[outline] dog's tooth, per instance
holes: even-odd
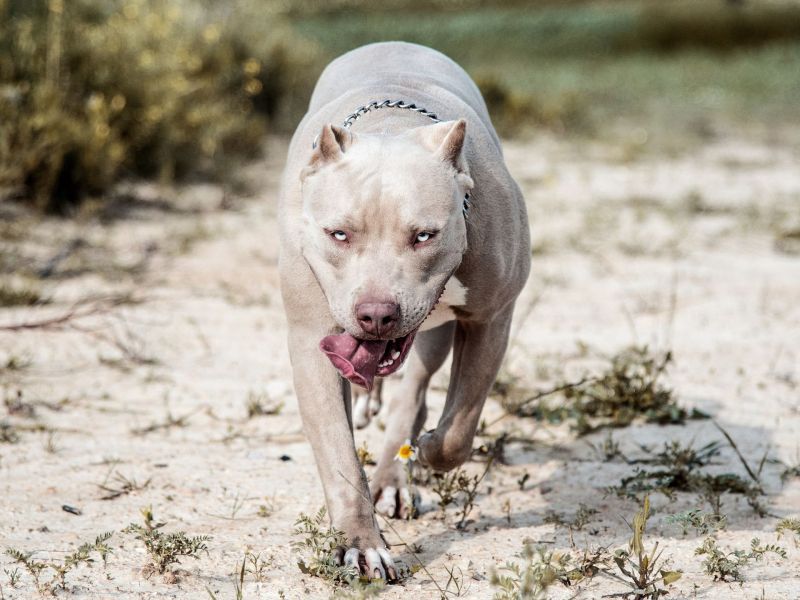
[[[391,354],[392,359],[397,359],[400,357],[401,353],[399,350],[394,350]]]
[[[386,360],[388,361],[386,361],[388,365],[390,365],[394,363],[394,359],[390,359],[392,358],[388,359]]]

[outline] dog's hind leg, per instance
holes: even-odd
[[[351,386],[353,399],[353,418],[354,424],[357,429],[361,429],[367,426],[371,421],[372,417],[378,414],[382,406],[382,398],[383,378],[379,377],[375,379],[372,390],[368,392],[355,385]]]
[[[427,415],[425,400],[430,377],[441,367],[451,348],[456,323],[452,321],[430,330],[418,333],[402,379],[389,404],[384,447],[371,483],[371,488],[377,511],[389,517],[409,518],[415,515],[416,493],[409,482],[404,466],[394,458],[399,447],[408,439],[414,440],[423,426]]]

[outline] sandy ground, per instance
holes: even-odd
[[[37,222],[18,240],[4,228],[3,251],[28,268],[40,268],[76,237],[85,240],[41,285],[53,302],[43,307],[0,309],[0,326],[62,315],[76,300],[91,295],[130,294],[137,302],[70,322],[79,326],[0,333],[0,383],[7,405],[2,419],[18,433],[17,443],[0,443],[0,545],[55,558],[104,531],[115,531],[107,566],[80,567],[67,575],[67,589],[57,595],[91,598],[208,598],[207,587],[219,598],[235,598],[233,574],[248,548],[265,560],[261,581],[247,575],[244,598],[327,597],[333,592],[324,582],[301,574],[290,546],[294,519],[321,507],[322,492],[291,388],[281,302],[277,286],[277,187],[285,141],[271,140],[269,158],[247,170],[259,188],[255,198],[227,198],[215,187],[197,185],[175,192],[145,186],[132,189],[138,199],[123,215]],[[528,197],[534,238],[533,274],[521,299],[504,373],[537,390],[606,363],[591,357],[640,343],[675,354],[667,379],[682,405],[708,411],[729,431],[751,464],[765,454],[795,465],[800,459],[800,255],[779,236],[800,226],[800,152],[787,145],[724,137],[680,154],[653,155],[624,146],[606,146],[542,138],[529,143],[507,143],[507,161]],[[491,428],[531,437],[532,443],[508,445],[507,462],[488,473],[465,531],[455,529],[454,508],[443,521],[430,489],[423,489],[422,516],[416,521],[397,523],[387,539],[417,544],[424,570],[382,593],[385,598],[438,598],[452,568],[466,598],[491,598],[490,571],[521,551],[524,537],[555,550],[626,546],[636,503],[604,492],[634,469],[628,463],[602,460],[588,443],[602,443],[604,432],[579,438],[567,428],[508,417]],[[685,572],[669,593],[673,598],[800,598],[800,550],[784,536],[788,560],[771,557],[744,570],[744,584],[713,582],[693,552],[702,539],[664,521],[669,514],[704,506],[693,494],[678,494],[674,502],[656,494],[646,543],[660,542],[668,567]],[[208,554],[180,564],[177,583],[141,575],[146,556],[140,543],[121,531],[149,504],[168,530],[210,535]],[[639,443],[657,447],[670,439],[701,444],[722,438],[710,421],[694,421],[684,426],[634,425],[613,433],[624,454],[640,456]],[[747,548],[753,536],[774,544],[776,517],[756,517],[742,498],[726,495],[723,506],[729,525],[717,538],[723,548]],[[800,479],[780,482],[781,465],[767,461],[762,475],[771,514],[800,516]],[[626,590],[618,581],[600,576],[569,589],[557,584],[549,592],[553,598],[597,598]],[[583,530],[572,533],[542,521],[548,510],[571,516],[579,501],[599,511]],[[30,575],[23,573],[16,587],[10,586],[11,558],[0,555],[2,598],[36,598]],[[99,484],[115,485],[115,473],[148,486],[108,501]],[[376,453],[382,442],[378,419],[355,437]],[[248,398],[282,408],[278,415],[247,417]],[[726,448],[716,469],[745,474],[734,454]],[[447,373],[435,380],[430,424],[435,424]],[[416,562],[401,544],[393,552],[407,566]],[[503,414],[497,402],[487,401],[487,419]],[[470,462],[469,473],[479,473],[484,465]],[[62,504],[80,509],[80,516],[64,511]],[[527,473],[524,491],[516,482]]]

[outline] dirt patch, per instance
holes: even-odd
[[[142,187],[135,212],[121,219],[43,220],[20,239],[3,238],[0,251],[7,273],[25,271],[48,304],[0,308],[0,326],[58,318],[80,301],[118,298],[108,310],[91,311],[64,326],[0,332],[0,380],[5,400],[0,433],[0,537],[3,545],[53,561],[112,530],[106,566],[94,552],[63,577],[72,597],[169,598],[234,597],[244,560],[243,597],[321,597],[333,593],[324,582],[301,573],[290,547],[298,514],[316,514],[324,498],[292,392],[277,272],[276,194],[285,141],[274,139],[270,160],[251,168],[259,185],[256,197],[231,203],[217,187],[198,186],[167,194],[169,210],[160,204],[166,191]],[[768,553],[740,568],[744,584],[715,581],[695,552],[707,536],[668,520],[673,515],[710,508],[696,492],[652,493],[645,548],[658,541],[667,570],[684,572],[669,597],[797,598],[800,553],[784,531],[780,540],[775,530],[780,519],[800,513],[800,480],[781,464],[797,464],[800,397],[800,258],[774,244],[785,232],[783,217],[800,196],[797,149],[726,138],[682,156],[629,158],[620,148],[546,139],[506,145],[507,158],[528,199],[534,239],[533,273],[519,304],[504,373],[520,389],[541,390],[603,368],[608,357],[632,345],[672,354],[663,378],[678,406],[710,415],[728,431],[746,461],[759,471],[768,516],[758,516],[742,494],[721,494],[726,528],[713,534],[721,551],[750,550],[752,538],[784,547],[787,558]],[[607,489],[635,473],[635,465],[618,457],[642,458],[674,441],[699,448],[717,440],[721,444],[708,469],[748,477],[742,462],[710,419],[665,426],[636,420],[626,427],[579,436],[567,424],[504,415],[500,402],[491,398],[485,411],[486,422],[496,421],[474,445],[490,447],[504,433],[502,455],[480,481],[469,516],[461,520],[457,501],[442,514],[430,484],[423,487],[421,517],[385,531],[394,553],[415,574],[399,586],[388,586],[383,597],[438,598],[438,586],[474,599],[492,596],[491,573],[521,552],[526,538],[550,553],[625,548],[632,536],[628,524],[642,500],[616,496]],[[210,537],[193,556],[183,557],[169,578],[144,570],[149,560],[143,541],[124,531],[150,505],[162,532]],[[591,598],[626,591],[622,582],[599,573],[566,586],[556,581],[546,592],[553,598]],[[30,598],[35,594],[32,576],[4,553],[0,585],[5,598]],[[375,454],[381,442],[380,418],[355,438]],[[430,426],[442,408],[446,371],[435,377]],[[467,481],[485,473],[486,449],[464,468]]]

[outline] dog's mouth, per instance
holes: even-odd
[[[363,340],[346,333],[331,335],[327,336],[321,340],[320,347],[343,377],[367,390],[371,390],[376,376],[387,376],[397,371],[407,358],[414,340],[417,329],[402,337],[389,340]]]

